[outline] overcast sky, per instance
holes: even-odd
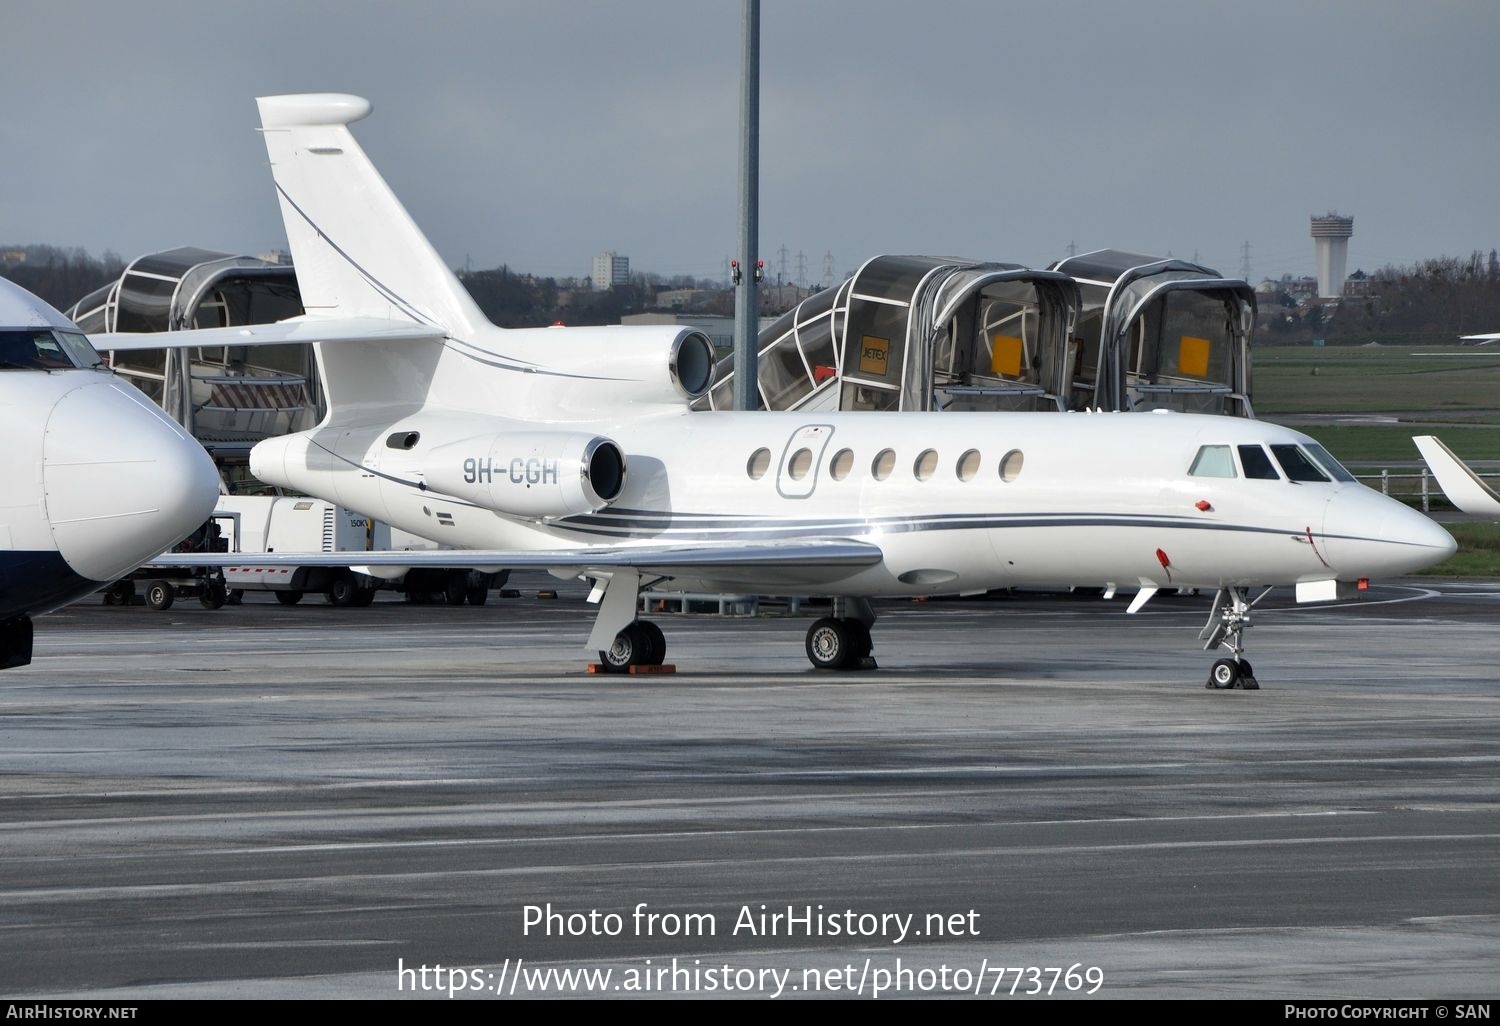
[[[1333,209],[1356,218],[1349,270],[1500,247],[1499,3],[1494,0],[1130,0],[764,0],[762,6],[761,253],[774,276],[783,244],[793,273],[799,251],[816,280],[828,251],[841,275],[878,252],[943,254],[1044,265],[1068,253],[1109,246],[1192,258],[1237,276],[1247,241],[1254,277],[1314,271],[1307,216]],[[630,256],[633,270],[716,277],[735,246],[741,6],[740,0],[253,0],[0,0],[8,86],[0,122],[0,243],[48,243],[132,256],[181,244],[252,253],[285,245],[256,124],[255,95],[311,91],[355,92],[372,100],[375,112],[353,129],[392,186],[450,263],[582,276],[604,248]]]

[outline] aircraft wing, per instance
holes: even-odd
[[[1483,344],[1490,342],[1500,341],[1500,333],[1492,334],[1479,334],[1460,336],[1461,341]]]
[[[1466,464],[1435,436],[1414,436],[1413,440],[1437,480],[1440,487],[1449,500],[1462,511],[1474,515],[1493,517],[1500,516],[1500,495],[1492,489]]]
[[[195,347],[250,346],[328,342],[374,342],[440,340],[446,336],[442,328],[413,322],[371,317],[352,318],[315,318],[291,319],[270,324],[235,326],[220,328],[138,333],[98,333],[90,335],[90,340],[98,351],[124,351]]]
[[[688,575],[736,581],[749,574],[762,584],[814,584],[846,577],[850,571],[880,563],[884,555],[878,546],[854,540],[779,540],[758,542],[531,551],[468,550],[463,549],[308,552],[163,554],[146,565],[162,568],[283,565],[300,566],[414,568],[423,567],[472,568],[488,571],[527,568],[605,573],[619,569],[632,569],[644,574],[668,577]]]

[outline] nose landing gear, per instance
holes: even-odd
[[[1250,627],[1250,609],[1272,590],[1266,587],[1254,600],[1248,600],[1248,589],[1244,587],[1223,587],[1217,593],[1206,625],[1200,633],[1206,652],[1222,647],[1231,651],[1232,657],[1219,659],[1214,662],[1206,685],[1208,689],[1227,690],[1238,686],[1245,690],[1259,690],[1259,685],[1249,661],[1244,658],[1243,634]]]

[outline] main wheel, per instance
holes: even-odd
[[[632,623],[617,634],[610,649],[599,651],[600,661],[607,672],[618,673],[628,672],[629,666],[643,664],[651,645],[638,623]]]
[[[1232,689],[1239,682],[1241,674],[1241,665],[1234,659],[1219,659],[1212,665],[1207,686],[1212,689]]]
[[[814,667],[821,669],[839,669],[848,667],[856,657],[851,654],[856,647],[853,643],[847,621],[833,618],[823,618],[814,622],[807,632],[805,647],[807,656]]]
[[[644,643],[641,661],[642,665],[660,666],[664,662],[667,648],[666,640],[662,631],[655,623],[648,621],[637,621],[633,626],[637,629]]]
[[[154,610],[164,611],[170,608],[175,600],[175,588],[166,581],[156,580],[147,585],[146,600],[149,607]]]
[[[226,589],[219,583],[210,583],[202,587],[199,594],[199,602],[205,609],[216,610],[225,605],[228,597]]]
[[[374,601],[377,589],[369,587],[357,587],[350,604],[354,607],[359,608],[369,607]]]
[[[466,588],[466,599],[471,606],[484,606],[488,600],[489,589],[482,585],[472,585]]]
[[[276,599],[280,604],[289,606],[298,604],[303,599],[303,592],[294,590],[286,591],[274,591]]]

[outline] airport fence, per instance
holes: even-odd
[[[1380,490],[1384,494],[1416,506],[1426,513],[1436,510],[1452,510],[1454,506],[1443,493],[1427,466],[1420,468],[1375,468],[1371,466],[1350,466],[1349,471],[1363,483]],[[1500,472],[1500,464],[1493,460],[1473,460],[1472,466],[1483,478]]]

